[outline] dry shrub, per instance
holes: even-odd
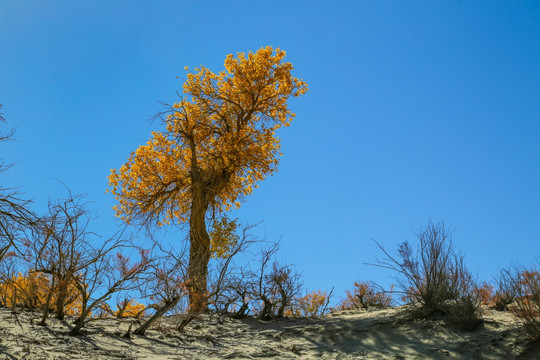
[[[540,338],[540,274],[535,268],[521,269],[515,268],[511,271],[507,271],[507,274],[515,274],[507,279],[511,282],[508,287],[513,287],[516,297],[513,303],[508,308],[517,316],[524,320],[525,328],[529,334],[535,338]]]
[[[510,310],[509,305],[513,303],[518,296],[518,288],[516,285],[516,280],[519,274],[519,270],[515,267],[511,269],[502,269],[497,279],[497,289],[493,298],[493,302],[492,307],[499,311],[506,311]]]
[[[475,286],[474,291],[478,299],[483,305],[490,306],[492,305],[494,300],[494,296],[493,291],[494,287],[490,284],[486,282],[481,282],[483,283],[476,287]]]
[[[36,220],[36,216],[29,209],[30,202],[20,198],[20,194],[13,189],[7,188],[0,185],[0,262],[4,260],[16,247],[16,243],[26,228],[34,226]],[[2,104],[0,104],[0,142],[8,141],[12,138],[14,131],[4,127],[5,120],[1,114]],[[11,166],[7,164],[0,157],[0,173],[9,169]]]
[[[444,316],[464,329],[473,329],[481,323],[479,294],[475,290],[477,286],[472,275],[464,265],[463,256],[454,251],[451,234],[445,227],[444,223],[434,224],[430,221],[426,226],[417,231],[419,242],[418,248],[414,251],[407,241],[401,244],[398,249],[398,256],[391,256],[379,243],[375,242],[387,257],[377,266],[390,269],[398,273],[398,285],[402,290],[404,295],[403,299],[412,305],[412,317],[417,318],[429,318],[433,316]]]
[[[392,299],[391,295],[385,292],[375,284],[368,282],[355,282],[353,291],[351,292],[347,290],[346,293],[347,297],[338,307],[339,310],[366,309],[373,307],[387,307],[392,305]]]

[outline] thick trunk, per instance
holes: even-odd
[[[283,318],[284,316],[285,307],[286,307],[285,303],[281,303],[278,309],[277,313],[277,317],[279,318]]]
[[[273,319],[274,318],[272,310],[272,303],[267,297],[263,296],[261,298],[263,302],[263,308],[260,314],[259,315],[259,319],[261,320],[268,321]]]
[[[190,249],[188,271],[189,283],[190,313],[199,313],[205,310],[207,305],[207,279],[208,265],[210,258],[210,238],[206,228],[205,215],[209,204],[205,200],[202,191],[196,191],[199,189],[194,189],[190,219]]]
[[[239,309],[234,315],[235,318],[243,318],[247,316],[248,310],[249,308],[247,302],[243,302],[242,306]]]
[[[183,332],[185,328],[191,321],[197,317],[197,313],[192,311],[192,312],[189,313],[184,315],[183,318],[180,323],[177,327],[176,330],[182,332]]]

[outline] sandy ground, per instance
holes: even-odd
[[[66,336],[70,328],[70,320],[62,322],[50,318],[49,327],[36,326],[41,314],[21,311],[15,314],[5,309],[0,309],[0,359],[245,359],[540,359],[540,347],[527,346],[527,338],[522,331],[519,322],[510,313],[486,311],[484,325],[472,332],[464,332],[453,326],[437,320],[410,321],[404,318],[402,307],[371,311],[346,311],[316,318],[296,319],[273,322],[261,322],[254,318],[238,320],[220,316],[205,316],[191,323],[183,334],[173,330],[178,318],[167,317],[147,332],[146,337],[132,336],[128,339],[122,337],[130,324],[112,319],[99,320],[89,324],[83,335],[76,337]]]

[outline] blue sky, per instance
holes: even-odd
[[[65,194],[59,179],[75,193],[87,193],[93,210],[99,213],[98,228],[104,234],[114,231],[113,196],[105,193],[110,169],[122,166],[130,152],[145,142],[159,125],[149,120],[164,107],[158,101],[174,103],[186,66],[204,65],[219,72],[227,54],[255,50],[267,45],[284,48],[297,76],[310,83],[310,93],[289,103],[298,115],[291,127],[280,130],[284,153],[278,173],[264,181],[236,214],[244,224],[265,221],[256,230],[270,240],[282,239],[281,260],[295,264],[309,289],[330,289],[333,285],[338,298],[357,280],[373,280],[387,286],[392,281],[386,271],[366,265],[380,256],[370,237],[393,250],[403,239],[415,240],[414,230],[429,220],[443,220],[454,229],[454,241],[480,280],[488,280],[511,261],[533,265],[540,253],[540,4],[536,1],[351,1],[345,2],[312,1],[46,1],[0,0],[0,102],[9,125],[16,128],[16,141],[1,144],[1,158],[16,165],[2,176],[1,185],[19,188],[41,210],[48,200]]]

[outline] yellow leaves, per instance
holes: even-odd
[[[117,309],[114,314],[117,318],[121,318],[130,317],[139,318],[140,316],[144,316],[146,309],[145,305],[139,303],[133,299],[128,299],[130,300],[125,300],[118,304],[117,305]],[[107,312],[112,313],[110,310],[104,309]]]
[[[31,272],[27,274],[18,273],[18,275],[11,278],[0,283],[0,303],[7,307],[17,307],[22,306],[28,309],[36,309],[45,307],[48,293],[52,291],[50,306],[54,309],[56,299],[58,295],[56,289],[52,287],[51,277],[41,272]],[[71,283],[68,287],[67,301],[65,305],[65,314],[70,315],[77,315],[81,313],[81,306],[82,302],[75,286]]]
[[[329,293],[318,290],[307,294],[303,297],[299,298],[297,304],[296,309],[292,310],[292,315],[301,316],[312,316],[321,315],[321,314],[328,302]]]
[[[195,183],[204,188],[205,202],[219,212],[241,204],[242,198],[252,193],[255,184],[277,170],[280,142],[275,135],[276,130],[283,126],[288,126],[296,115],[288,109],[287,101],[290,96],[297,96],[307,91],[307,84],[292,75],[293,65],[284,61],[285,52],[268,46],[247,54],[227,55],[224,62],[225,70],[216,74],[203,66],[198,66],[188,73],[183,88],[183,97],[172,106],[172,110],[165,119],[165,131],[153,133],[149,141],[137,149],[119,170],[112,170],[109,179],[110,190],[119,202],[119,206],[115,207],[117,215],[127,221],[137,218],[155,218],[156,223],[185,222],[189,216]]]
[[[212,224],[211,228],[209,232],[211,243],[210,249],[213,258],[226,258],[230,256],[232,250],[236,245],[238,243],[239,237],[236,233],[238,226],[237,219],[231,220],[226,215],[222,215],[219,219],[215,219]]]

